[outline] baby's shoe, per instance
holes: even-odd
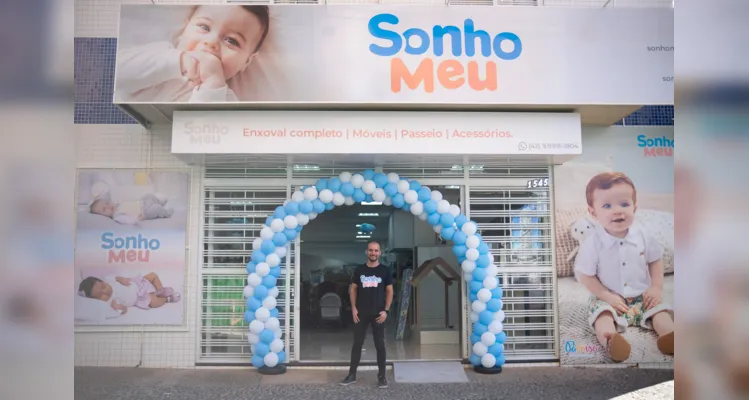
[[[156,291],[156,295],[159,297],[166,298],[173,295],[175,293],[174,292],[173,288],[169,287],[162,287],[162,289]]]
[[[622,362],[628,359],[630,355],[631,351],[631,346],[622,335],[616,333],[611,335],[608,339],[608,351],[611,358],[615,362]]]
[[[674,332],[673,332],[660,336],[657,340],[657,346],[660,351],[664,354],[669,355],[674,355]]]
[[[181,297],[182,296],[178,293],[174,293],[166,298],[168,303],[175,303],[180,301]]]

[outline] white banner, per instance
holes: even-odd
[[[204,111],[198,112],[176,111],[174,117],[172,140],[172,152],[178,154],[221,154],[225,153],[246,154],[411,154],[520,155],[576,155],[582,152],[580,115],[573,113],[502,113],[480,112],[380,112],[296,111]]]

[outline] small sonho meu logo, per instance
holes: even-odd
[[[189,121],[184,123],[184,130],[185,134],[190,136],[190,144],[220,144],[222,137],[229,133],[229,127],[215,122],[206,123],[202,123],[199,121]]]

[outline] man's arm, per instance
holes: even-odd
[[[349,294],[352,310],[355,311],[357,310],[356,306],[357,294],[357,284],[355,283],[351,283],[350,287]]]
[[[386,293],[385,304],[385,310],[389,312],[391,304],[392,303],[394,290],[393,289],[393,285],[391,284],[392,285],[387,285],[385,289]]]

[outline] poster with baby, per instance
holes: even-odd
[[[125,169],[91,170],[78,171],[75,259],[75,278],[73,292],[75,299],[75,325],[182,325],[184,320],[184,305],[186,261],[186,237],[188,218],[189,172]]]
[[[674,291],[674,218],[673,173],[674,127],[613,127],[583,127],[583,155],[554,168],[555,223],[560,327],[559,347],[561,364],[576,365],[618,363],[629,364],[672,363],[674,351],[673,295]]]

